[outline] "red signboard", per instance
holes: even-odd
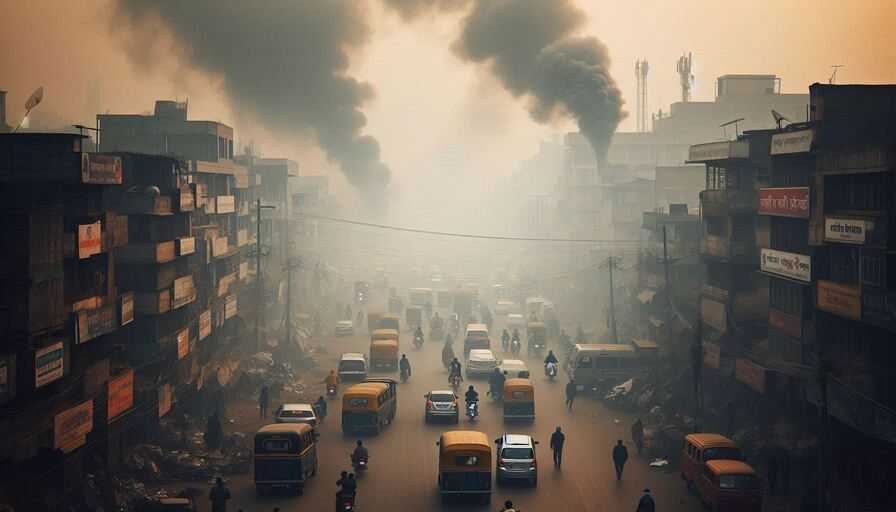
[[[761,188],[759,191],[759,206],[758,213],[768,215],[801,218],[809,218],[810,213],[809,192],[809,187],[789,187],[787,188]]]
[[[132,369],[128,369],[108,382],[108,391],[107,420],[111,422],[115,418],[125,412],[133,406],[134,396],[134,374]]]

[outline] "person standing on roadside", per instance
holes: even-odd
[[[613,448],[612,455],[613,460],[617,477],[617,481],[621,481],[623,472],[624,466],[628,458],[628,453],[627,448],[623,445],[623,441],[621,439],[617,441],[617,445]]]
[[[650,488],[645,488],[643,492],[644,492],[638,503],[637,508],[635,512],[655,512],[655,503],[650,492]]]
[[[637,449],[638,455],[641,455],[643,447],[644,441],[644,427],[642,422],[640,418],[638,418],[631,428],[631,433],[632,439]]]
[[[558,469],[561,467],[562,459],[562,453],[565,441],[565,435],[562,431],[560,426],[557,426],[555,431],[550,438],[550,447],[553,452],[553,460],[555,465]]]
[[[231,499],[230,491],[227,488],[220,477],[216,477],[215,484],[208,495],[212,505],[211,510],[213,512],[226,512],[227,506],[227,500]]]
[[[577,393],[577,386],[574,379],[570,379],[565,389],[566,396],[566,400],[565,404],[570,412],[572,409],[573,403]]]
[[[267,385],[263,385],[261,389],[259,396],[259,404],[260,418],[265,419],[267,416],[270,401],[269,394],[269,389]]]

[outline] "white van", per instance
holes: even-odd
[[[570,354],[566,367],[566,371],[571,379],[575,379],[578,390],[588,391],[614,385],[641,374],[645,368],[634,346],[630,344],[576,344]]]

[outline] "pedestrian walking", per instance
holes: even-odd
[[[623,472],[624,466],[628,458],[628,452],[622,440],[617,440],[617,445],[613,448],[612,455],[613,460],[617,477],[617,481],[621,481]]]
[[[267,385],[263,385],[261,389],[258,400],[259,404],[260,418],[265,419],[267,416],[270,400],[269,395],[269,389]]]
[[[650,488],[644,488],[644,493],[640,499],[637,507],[636,512],[655,512],[655,503],[650,492]]]
[[[569,411],[572,411],[573,403],[577,393],[577,386],[574,379],[570,379],[569,383],[567,384],[565,389],[566,397],[566,401],[565,403]]]
[[[215,484],[208,495],[212,505],[211,510],[213,512],[226,512],[227,506],[227,500],[231,499],[231,495],[230,492],[224,484],[222,479],[220,477],[216,477]]]
[[[643,423],[639,417],[632,426],[631,429],[631,433],[632,439],[637,449],[638,455],[641,455],[643,447],[644,439],[644,430]]]
[[[565,435],[562,431],[561,427],[557,425],[555,432],[551,435],[550,442],[550,447],[553,452],[553,460],[555,465],[558,469],[561,467],[562,459],[562,453],[565,441]]]

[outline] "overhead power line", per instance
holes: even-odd
[[[640,240],[623,240],[589,239],[550,238],[530,237],[520,237],[463,233],[428,230],[372,223],[312,214],[302,213],[304,217],[333,222],[387,230],[423,234],[461,238],[529,242],[568,243],[592,243],[610,245],[633,245],[640,244]]]

